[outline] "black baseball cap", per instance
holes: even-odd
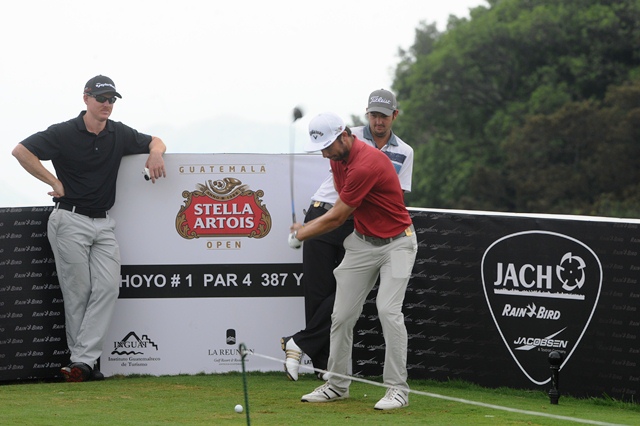
[[[98,75],[90,79],[86,84],[84,90],[84,94],[99,95],[107,93],[112,93],[119,98],[123,98],[116,90],[115,84],[111,78],[102,75]]]

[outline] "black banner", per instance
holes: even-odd
[[[447,211],[411,210],[420,248],[405,298],[404,311],[409,338],[408,369],[410,378],[460,379],[491,387],[504,386],[547,391],[550,387],[549,353],[556,351],[562,356],[560,391],[577,396],[607,396],[636,401],[640,384],[640,291],[639,280],[640,221],[490,214]],[[52,254],[45,234],[50,207],[0,209],[0,381],[54,378],[68,359],[64,328],[63,304]],[[282,297],[301,296],[301,264],[213,265],[123,265],[120,298],[169,298]],[[365,376],[381,375],[385,347],[375,307],[375,289],[367,300],[361,317],[354,330],[354,374]]]
[[[638,253],[640,249],[640,224],[617,221],[593,221],[538,217],[423,211],[413,211],[412,215],[418,236],[419,251],[405,299],[404,312],[409,339],[408,366],[410,377],[443,380],[462,379],[486,386],[549,390],[551,373],[548,361],[549,352],[556,351],[562,355],[561,391],[578,396],[608,396],[637,401],[640,378],[639,360],[640,348],[640,288],[638,284]],[[385,348],[376,310],[374,289],[354,330],[353,372],[365,376],[381,376]]]
[[[211,264],[208,265],[122,265],[121,272],[120,298],[179,298],[202,297],[291,297],[303,295],[301,283],[302,273],[302,264],[268,264],[258,265],[237,264],[229,265]]]
[[[66,342],[64,312],[62,296],[56,274],[54,258],[47,237],[47,222],[51,207],[26,207],[22,208],[0,208],[0,380],[37,379],[52,377],[59,373],[59,369],[70,361]]]

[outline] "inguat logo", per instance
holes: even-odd
[[[602,287],[602,266],[597,256],[587,245],[569,236],[545,231],[526,231],[505,236],[492,243],[484,253],[481,267],[484,293],[492,316],[503,341],[514,360],[524,374],[535,384],[542,385],[550,381],[548,354],[552,351],[559,351],[563,358],[561,368],[565,365],[577,347],[595,311]]]
[[[114,342],[114,350],[110,353],[113,355],[138,355],[143,354],[146,349],[153,349],[158,350],[158,345],[154,342],[146,335],[142,335],[142,338],[138,337],[135,332],[131,331],[120,341]]]

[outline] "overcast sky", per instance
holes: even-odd
[[[368,93],[391,86],[400,48],[407,49],[414,43],[415,30],[421,21],[437,24],[439,30],[445,30],[448,16],[468,17],[470,8],[488,4],[483,0],[328,0],[218,1],[112,0],[105,3],[87,0],[22,0],[2,3],[0,33],[0,142],[3,154],[0,158],[0,207],[50,206],[49,187],[27,174],[10,153],[16,144],[31,134],[76,116],[84,107],[82,92],[86,80],[100,73],[113,79],[123,98],[116,103],[111,118],[149,134],[160,136],[173,153],[289,152],[289,132],[294,106],[301,106],[306,116],[296,124],[296,151],[301,151],[307,120],[321,111],[334,111],[349,121],[350,115],[364,115]]]

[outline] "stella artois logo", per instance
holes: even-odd
[[[247,185],[243,184],[239,179],[227,177],[220,180],[209,180],[204,184],[197,184],[197,190],[192,192],[184,191],[182,195],[185,199],[184,205],[180,209],[176,218],[176,228],[179,235],[186,239],[190,239],[202,237],[235,237],[264,238],[271,230],[271,217],[266,207],[262,205],[261,197],[265,194],[262,190],[255,191],[249,190]]]

